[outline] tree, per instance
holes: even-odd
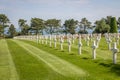
[[[117,33],[118,32],[117,27],[117,22],[115,17],[112,17],[111,20],[110,29],[110,33]]]
[[[0,36],[3,34],[4,30],[1,24],[0,26]]]
[[[101,19],[100,21],[96,21],[95,23],[96,25],[96,29],[95,27],[94,33],[100,33],[105,34],[103,33],[108,33],[110,29],[110,26],[107,24],[106,23],[105,19]]]
[[[30,28],[28,24],[25,24],[22,31],[23,35],[28,35],[29,30]]]
[[[67,33],[75,34],[75,30],[76,26],[78,23],[78,21],[73,19],[68,19],[70,20],[66,20],[64,24],[65,29],[64,30],[64,31],[67,35]]]
[[[118,19],[118,26],[120,29],[120,16]]]
[[[47,32],[51,34],[55,33],[55,31],[56,33],[61,24],[61,20],[53,19],[48,19],[45,23],[46,28],[45,26],[46,30],[46,32]]]
[[[82,18],[80,22],[80,26],[84,28],[83,31],[85,34],[86,32],[86,28],[90,28],[91,26],[91,22],[89,22],[86,18]]]
[[[4,14],[0,14],[0,36],[4,36],[4,30],[7,26],[8,27],[9,20],[7,16]]]
[[[27,21],[23,19],[19,19],[18,23],[21,29],[22,29],[25,24]]]
[[[107,16],[105,20],[106,20],[106,24],[110,25],[111,24],[111,20],[112,16]]]
[[[34,30],[35,30],[35,34],[39,34],[37,33],[42,32],[43,35],[44,24],[44,20],[39,18],[32,18],[31,21],[31,29]]]
[[[12,37],[13,38],[15,36],[16,32],[16,30],[13,24],[11,24],[9,28],[8,32],[11,38]]]
[[[30,28],[28,24],[26,24],[27,21],[23,19],[19,19],[18,23],[21,29],[21,34],[23,35],[27,35]]]
[[[21,28],[21,34],[23,35],[27,34],[23,32],[26,32],[24,31],[26,26],[26,23],[27,21],[23,19],[19,19],[18,23],[20,28]]]

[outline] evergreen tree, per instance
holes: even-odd
[[[118,19],[118,28],[120,28],[120,16]]]
[[[45,28],[46,32],[51,34],[56,33],[57,33],[61,25],[61,20],[55,19],[47,19],[49,20],[45,21]]]
[[[8,32],[10,35],[10,37],[14,37],[16,33],[16,30],[13,24],[11,24],[9,28]]]
[[[31,21],[31,30],[36,32],[35,33],[35,34],[39,34],[41,31],[43,34],[44,24],[44,20],[39,18],[32,18]]]
[[[8,27],[9,20],[7,16],[4,14],[0,14],[0,36],[3,36],[4,37],[5,28]]]
[[[0,37],[4,32],[4,30],[1,24],[0,26]]]
[[[110,33],[117,33],[118,32],[117,27],[117,22],[115,17],[113,17],[111,18],[110,29]]]
[[[86,29],[89,28],[91,28],[91,22],[89,22],[86,18],[82,18],[80,22],[80,27],[84,28],[84,29],[79,31],[79,33],[88,33]]]
[[[78,24],[78,21],[73,19],[68,19],[70,20],[66,20],[64,24],[65,29],[64,30],[65,33],[68,34],[66,33],[75,34],[76,25]]]
[[[29,26],[26,24],[27,20],[21,19],[20,18],[18,22],[20,29],[21,27],[21,34],[23,35],[27,35],[28,34]]]

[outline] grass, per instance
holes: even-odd
[[[111,51],[109,51],[107,46],[106,43],[105,38],[102,38],[100,42],[99,48],[97,48],[97,58],[98,59],[94,60],[92,58],[91,48],[92,42],[90,42],[90,46],[87,46],[85,42],[85,40],[82,40],[83,45],[82,48],[82,54],[80,55],[78,55],[78,45],[77,39],[73,45],[72,43],[72,50],[69,54],[68,49],[68,45],[66,41],[65,42],[63,46],[64,46],[64,50],[62,52],[60,49],[60,45],[58,41],[57,43],[57,48],[54,48],[54,44],[52,47],[49,47],[49,43],[48,45],[44,44],[37,44],[36,41],[20,40],[12,40],[8,39],[7,42],[7,44],[5,40],[0,40],[0,50],[0,80],[17,80],[19,77],[19,80],[120,80],[120,54],[118,54],[118,60],[117,58],[118,63],[116,65],[112,64],[112,55]],[[14,74],[16,75],[16,79],[10,79],[10,74]],[[120,45],[118,45],[118,48],[120,48]],[[1,76],[4,75],[5,77]]]
[[[20,46],[14,42],[10,40],[7,40],[9,47],[11,54],[12,52],[13,59],[15,63],[17,69],[18,75],[19,73],[20,80],[62,80],[60,79],[65,80],[75,80],[73,79],[74,78],[66,77],[60,74],[55,71],[41,60],[37,58],[35,57],[37,56],[32,55],[29,51]]]
[[[12,57],[8,49],[8,47],[6,41],[2,39],[1,41],[0,39],[0,45],[1,43],[0,50],[0,80],[18,80],[19,78],[18,73],[17,75],[16,69],[14,63],[12,59]]]
[[[67,44],[66,45],[64,45],[64,51],[61,51],[59,50],[59,47],[57,47],[56,49],[52,47],[53,48],[49,47],[49,45],[47,46],[46,45],[42,45],[40,44],[38,45],[35,42],[31,42],[31,41],[23,41],[28,43],[45,51],[50,53],[51,54],[55,55],[56,56],[60,57],[61,59],[63,59],[85,70],[90,74],[90,77],[94,78],[90,80],[96,79],[95,80],[119,80],[120,79],[120,77],[119,77],[120,75],[119,74],[120,73],[120,68],[119,69],[120,65],[119,65],[119,59],[118,59],[118,64],[117,65],[114,65],[112,63],[111,55],[113,54],[108,50],[107,45],[104,46],[104,44],[106,44],[104,40],[106,39],[102,38],[101,42],[100,42],[100,45],[99,48],[97,49],[97,56],[98,56],[96,60],[93,60],[91,59],[91,48],[86,46],[85,47],[83,47],[84,50],[82,50],[83,51],[83,54],[79,56],[79,55],[77,55],[77,47],[76,47],[77,45],[74,45],[75,47],[72,47],[72,52],[71,53],[68,53],[68,51],[67,51]],[[104,51],[100,49],[106,49]],[[120,55],[118,54],[118,58],[119,58]],[[58,46],[59,46],[59,43],[58,43]],[[84,45],[85,43],[83,43]],[[102,48],[105,47],[105,48]],[[99,52],[99,51],[101,51]],[[119,46],[118,46],[119,47]]]

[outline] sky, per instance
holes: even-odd
[[[63,24],[65,20],[73,18],[74,19],[79,21],[83,18],[86,17],[89,21],[93,22],[97,20],[101,20],[99,19],[104,18],[107,16],[111,16],[120,17],[120,0],[0,0],[0,14],[6,14],[10,20],[11,23],[15,25],[15,27],[18,27],[18,20],[20,19],[24,19],[28,21],[27,23],[30,24],[31,17],[32,18],[37,17],[45,20],[50,19],[54,19],[52,18],[60,19]]]

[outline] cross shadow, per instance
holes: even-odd
[[[120,75],[120,64],[114,64],[111,68],[111,72],[116,73],[119,77]]]
[[[101,65],[105,67],[111,67],[112,65],[112,63],[99,63],[99,65]]]
[[[70,53],[69,55],[76,55],[74,53]]]
[[[54,50],[59,50],[56,48],[54,48]]]
[[[61,52],[65,52],[63,49]]]
[[[84,57],[82,59],[88,60],[90,58]]]

